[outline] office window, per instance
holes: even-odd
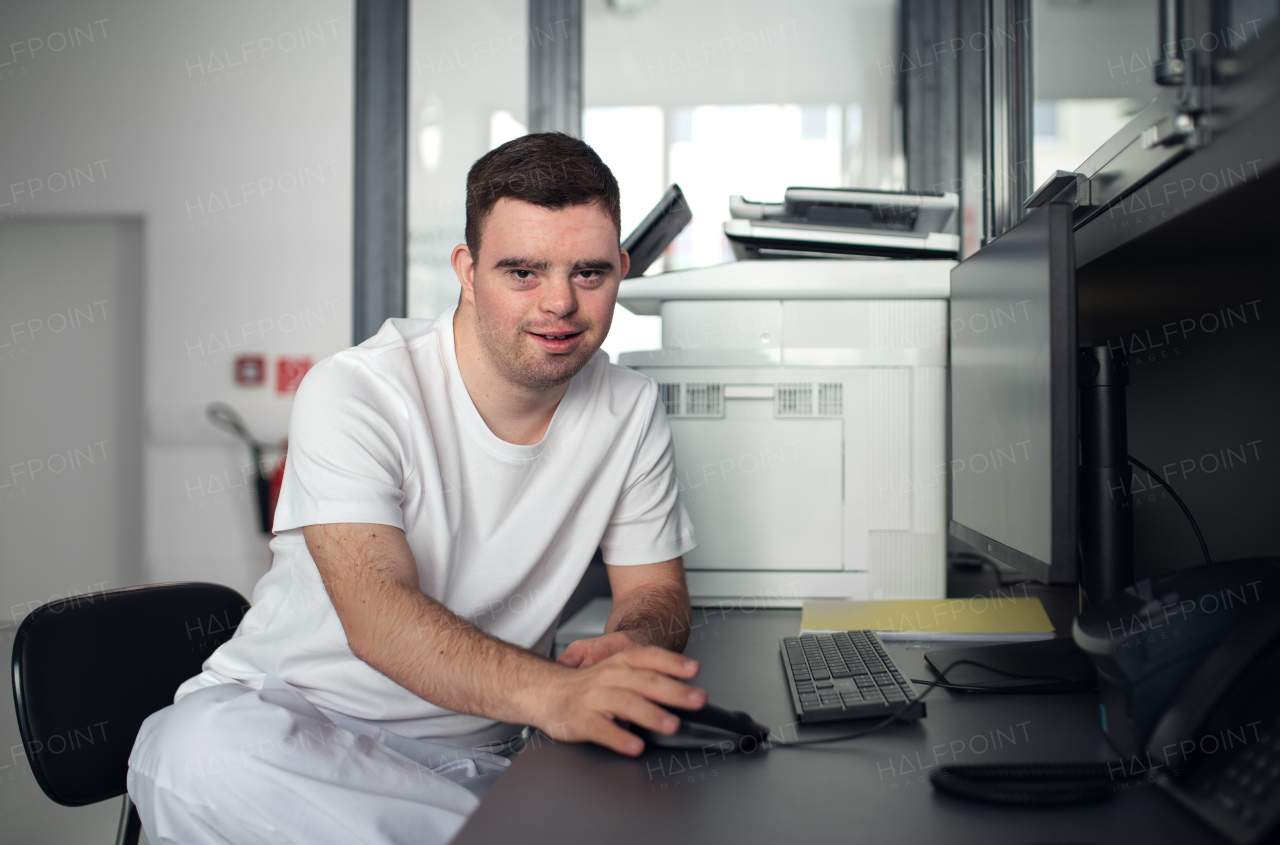
[[[583,137],[608,164],[618,182],[622,199],[622,234],[623,238],[639,224],[665,191],[662,148],[664,135],[664,115],[661,108],[654,106],[591,107],[583,111]]]
[[[1086,4],[1056,0],[1032,0],[1032,14],[1034,95],[1033,126],[1033,184],[1038,187],[1056,170],[1074,171],[1157,94],[1152,68],[1159,51],[1157,4],[1142,0],[1116,0],[1112,2]]]
[[[1035,102],[1033,134],[1034,166],[1033,184],[1039,186],[1056,170],[1074,171],[1096,150],[1125,124],[1141,106],[1141,102],[1126,98],[1113,99],[1100,98],[1096,99],[1077,99],[1043,100]]]
[[[655,106],[588,107],[583,114],[583,137],[608,164],[619,184],[622,209],[622,238],[626,237],[661,198],[666,189],[665,175],[664,138],[665,117],[662,108]],[[661,325],[659,317],[634,315],[622,307],[615,309],[613,322],[603,348],[615,362],[620,352],[638,349],[658,348],[661,344]],[[661,258],[646,271],[650,274],[665,270],[665,260]]]
[[[457,303],[459,287],[449,259],[453,246],[464,241],[465,176],[474,161],[494,146],[525,133],[529,39],[557,36],[530,32],[527,22],[527,0],[493,0],[464,4],[444,4],[415,0],[410,4],[409,79],[408,272],[408,315],[416,317],[433,317]]]
[[[584,136],[601,154],[621,181],[624,237],[673,182],[680,185],[691,206],[693,220],[653,270],[674,270],[719,264],[733,259],[722,229],[731,193],[759,201],[780,201],[787,186],[902,188],[905,183],[894,68],[897,3],[883,0],[800,0],[784,5],[764,0],[627,0],[584,0],[583,50]],[[611,353],[659,346],[657,317],[639,317],[619,308],[606,349]]]
[[[727,196],[738,193],[757,201],[779,201],[788,185],[834,187],[846,184],[842,172],[842,110],[838,104],[800,105],[744,105],[681,107],[674,109],[668,171],[670,181],[681,184],[695,217],[668,253],[671,269],[713,265],[734,260],[721,226],[729,217]]]

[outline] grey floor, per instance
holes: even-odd
[[[110,845],[114,842],[120,813],[121,800],[114,799],[86,807],[74,808],[61,806],[45,797],[34,780],[22,749],[13,707],[12,678],[4,686],[0,711],[0,845]],[[0,653],[7,657],[11,653],[14,628],[11,624],[0,624]]]

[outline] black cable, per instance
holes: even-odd
[[[1047,684],[1040,684],[1027,687],[986,687],[974,685],[958,685],[943,681],[923,681],[911,679],[911,683],[929,687],[924,693],[901,706],[892,714],[873,726],[857,732],[830,737],[793,741],[770,741],[771,745],[782,747],[798,746],[839,741],[864,737],[879,731],[899,718],[917,702],[922,702],[933,689],[941,687],[960,691],[1014,694],[1059,694],[1091,691],[1094,687],[1064,676],[1047,675],[1043,676],[1029,676],[1019,675],[975,660],[961,659],[948,664],[941,672],[942,676],[958,665],[973,665],[1015,679],[1025,681],[1055,681],[1063,686],[1051,686]]]
[[[1093,688],[1082,685],[1067,687],[1059,685],[1035,685],[1024,687],[999,687],[976,685],[957,684],[941,681],[928,681],[916,679],[910,679],[911,683],[923,686],[930,686],[960,692],[1003,694],[1038,695],[1071,693],[1089,691]]]
[[[1062,676],[1053,675],[1031,676],[1019,675],[979,661],[970,659],[961,659],[948,664],[945,669],[939,670],[939,674],[944,677],[955,667],[961,665],[972,665],[1017,680],[1026,682],[1035,681],[1055,681],[1067,686],[1066,690],[1060,687],[1055,691],[1068,692],[1084,691],[1093,687],[1083,687],[1078,680]],[[1028,688],[986,688],[978,686],[984,691],[993,691],[1003,689],[1014,689],[1020,692],[1026,692]],[[1047,684],[1035,684],[1031,687],[1047,687]]]
[[[1189,509],[1168,483],[1160,476],[1132,455],[1128,455],[1128,461],[1148,474],[1148,476],[1158,482],[1170,495],[1188,519],[1199,543],[1206,565],[1212,565],[1212,560],[1202,533]]]
[[[899,718],[909,709],[926,698],[932,690],[932,686],[916,698],[909,700],[882,721],[868,728],[852,733],[829,737],[790,741],[781,741],[769,740],[770,746],[783,747],[790,747],[833,742],[864,737],[879,731]]]

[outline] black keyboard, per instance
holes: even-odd
[[[905,719],[921,718],[926,715],[924,702],[919,701],[919,694],[888,655],[878,637],[871,631],[851,631],[784,638],[781,642],[781,652],[796,713],[802,723],[889,716],[912,701],[901,717]]]

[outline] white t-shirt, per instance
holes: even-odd
[[[318,363],[303,380],[293,407],[286,471],[274,523],[273,566],[255,587],[252,606],[235,634],[206,661],[203,672],[180,686],[176,698],[205,686],[234,681],[258,688],[267,674],[291,684],[315,705],[376,724],[407,737],[495,738],[505,727],[488,719],[447,710],[424,701],[354,656],[302,535],[303,525],[346,522],[387,524],[404,529],[417,565],[421,589],[479,628],[507,641],[548,655],[558,617],[598,546],[609,565],[647,564],[677,558],[696,546],[688,515],[678,500],[669,424],[651,378],[611,364],[601,351],[572,379],[540,444],[514,445],[494,436],[478,413],[461,378],[455,352],[451,309],[437,320],[389,319],[374,338]]]

